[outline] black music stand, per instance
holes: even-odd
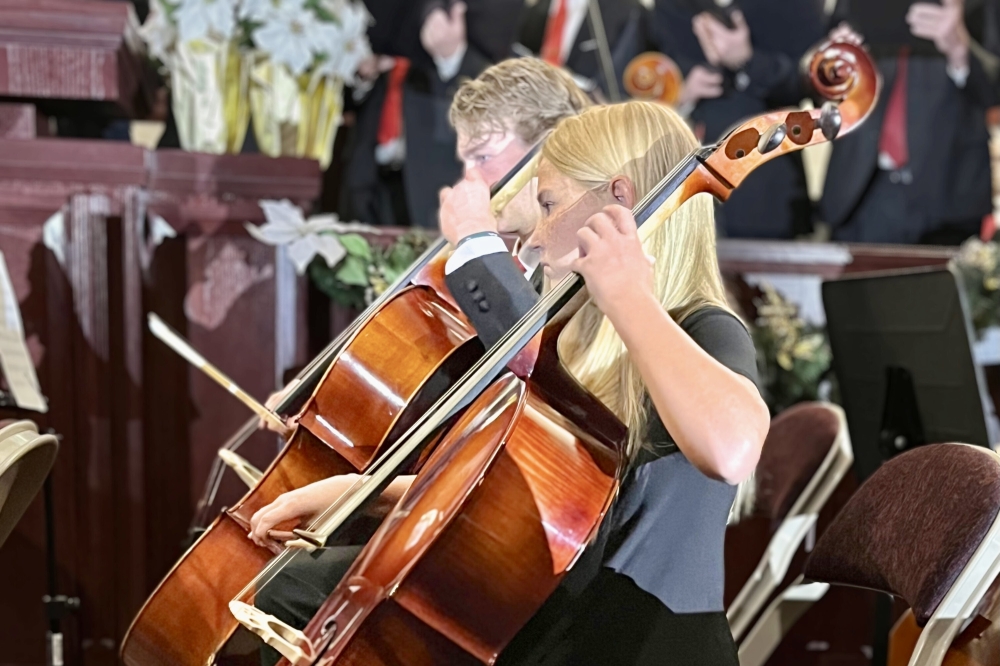
[[[949,268],[864,275],[824,282],[822,288],[833,361],[852,442],[859,481],[865,480],[887,459],[923,444],[957,442],[989,447],[990,440],[986,418],[989,397],[982,371],[972,359],[972,332],[960,276]],[[872,665],[879,666],[886,664],[892,607],[891,598],[880,594],[877,606]]]

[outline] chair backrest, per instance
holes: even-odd
[[[851,466],[853,458],[843,411],[837,406],[825,403],[802,403],[782,412],[772,422],[757,471],[758,492],[756,502],[756,515],[769,520],[771,535],[759,562],[727,609],[727,615],[734,638],[739,642],[746,634],[761,611],[785,580],[789,569],[803,543],[810,547],[820,512]],[[737,548],[740,558],[747,558],[747,549]],[[727,550],[733,552],[732,548],[727,535]]]
[[[918,625],[924,626],[945,598],[995,525],[1000,511],[1000,456],[984,448],[964,445],[938,444],[913,449],[883,464],[858,490],[819,540],[805,567],[805,577],[818,581],[873,589],[902,597],[912,608]]]
[[[776,529],[781,523],[804,498],[804,492],[815,478],[840,437],[846,435],[842,416],[834,405],[814,402],[796,404],[773,418],[756,471],[757,494],[755,512],[770,519],[772,531]]]

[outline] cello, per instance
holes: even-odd
[[[954,640],[945,654],[940,666],[994,666],[1000,658],[1000,577],[998,577],[984,596],[970,623]],[[888,666],[907,666],[923,632],[917,624],[912,610],[907,610],[893,628],[889,638]]]
[[[307,530],[295,530],[302,541],[318,548],[337,535],[346,523],[439,428],[461,413],[436,446],[414,482],[305,629],[299,632],[247,603],[267,577],[257,580],[229,605],[239,620],[296,666],[370,665],[491,664],[570,570],[595,535],[615,495],[624,466],[625,426],[601,403],[578,384],[560,364],[555,350],[560,331],[587,298],[579,275],[570,275],[553,288],[359,480],[358,490],[344,495]],[[857,127],[873,109],[881,83],[867,54],[852,45],[828,45],[812,59],[814,84],[830,101],[817,110],[769,113],[742,124],[716,145],[695,150],[632,210],[643,241],[684,202],[698,193],[710,193],[724,201],[755,167],[775,157],[832,139]]]
[[[278,456],[236,505],[222,513],[183,555],[144,604],[124,637],[120,655],[128,666],[203,665],[211,663],[239,626],[225,604],[266,567],[274,554],[247,539],[253,513],[287,492],[332,476],[366,470],[386,443],[395,441],[437,397],[483,353],[473,329],[453,301],[444,283],[445,241],[439,241],[308,367],[278,408],[284,410],[309,396],[299,413],[296,428]],[[533,176],[537,145],[492,190],[491,207],[499,212]]]
[[[623,74],[623,84],[626,91],[632,98],[637,99],[661,102],[672,106],[676,105],[683,91],[684,79],[680,69],[672,59],[662,53],[654,52],[648,52],[638,55],[629,62]]]

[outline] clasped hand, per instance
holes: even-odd
[[[964,22],[964,0],[942,0],[942,5],[923,2],[911,5],[905,17],[914,36],[930,40],[935,46],[948,60],[950,65],[956,69],[963,69],[968,66],[969,35]]]
[[[579,241],[579,256],[571,265],[572,270],[584,277],[591,298],[602,312],[614,321],[620,315],[626,312],[637,297],[652,296],[654,280],[653,258],[645,253],[638,236],[635,218],[630,210],[620,205],[610,205],[591,217],[577,233]]]
[[[692,27],[707,60],[711,65],[735,71],[739,70],[751,59],[753,52],[749,28],[741,12],[737,11],[731,14],[734,28],[730,29],[709,13],[702,13],[695,16],[692,22]]]
[[[451,57],[461,48],[466,45],[466,24],[465,20],[466,6],[463,2],[456,2],[447,13],[444,9],[437,8],[430,12],[425,20],[420,33],[421,42],[425,50],[434,58],[442,59]]]

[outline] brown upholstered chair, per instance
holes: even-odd
[[[805,575],[812,580],[872,589],[898,596],[910,605],[918,625],[924,627],[909,666],[939,666],[954,638],[972,618],[985,593],[1000,572],[1000,455],[984,448],[958,444],[943,444],[916,448],[885,463],[860,488],[821,537],[805,566]]]
[[[751,631],[753,621],[784,580],[794,556],[804,543],[809,549],[819,512],[851,467],[853,456],[843,411],[835,405],[815,402],[796,405],[778,415],[772,422],[756,472],[757,488],[756,511],[770,520],[772,537],[760,562],[748,581],[727,609],[727,615],[735,639],[741,643],[740,654],[743,666],[762,663],[778,644],[788,623],[772,621],[783,617],[776,607],[769,618],[763,615],[758,623],[771,623]],[[811,594],[822,596],[826,587],[809,589]]]

